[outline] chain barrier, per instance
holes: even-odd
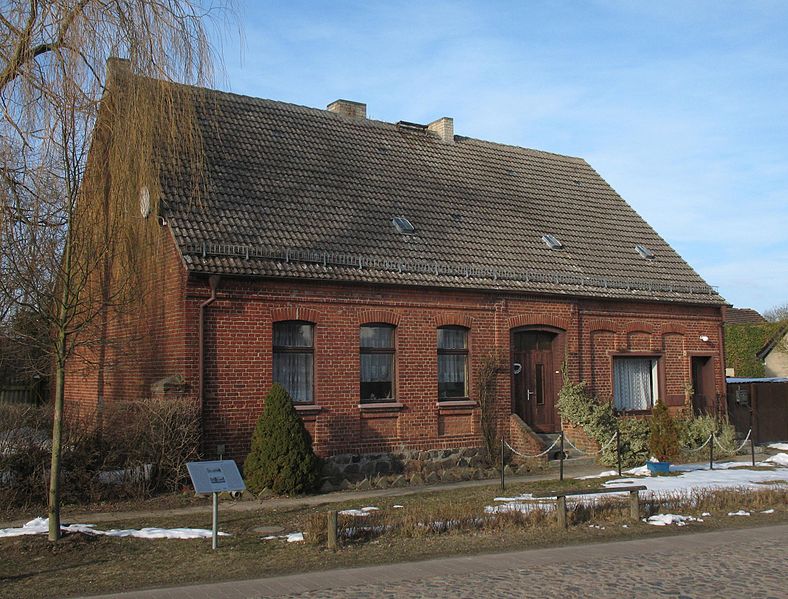
[[[594,452],[590,452],[584,451],[575,446],[565,435],[565,442],[569,444],[575,450],[582,454],[591,456],[596,455],[602,453],[615,439],[617,434],[618,433],[614,432],[610,439],[606,443],[600,447],[600,449]]]
[[[542,456],[546,454],[551,450],[558,444],[560,440],[560,435],[552,445],[542,452],[538,454],[534,455],[529,455],[523,454],[514,449],[506,440],[503,440],[504,445],[511,451],[515,454],[521,457],[530,459]]]
[[[738,448],[731,450],[723,446],[719,441],[715,435],[714,440],[716,444],[722,451],[734,453],[734,454],[739,452],[749,440],[752,430],[750,429],[747,434],[744,440]]]
[[[709,436],[703,444],[697,448],[692,449],[690,448],[686,448],[685,447],[686,451],[692,452],[696,452],[701,450],[706,447],[710,441],[714,438],[714,434],[710,434]]]

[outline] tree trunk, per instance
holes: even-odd
[[[48,536],[49,541],[57,541],[60,536],[60,474],[62,442],[65,373],[64,350],[65,344],[58,348],[58,355],[55,375],[56,383],[55,391],[51,455],[50,481],[48,499],[48,523],[49,527]]]
[[[66,235],[62,265],[63,271],[62,285],[57,312],[57,337],[55,345],[55,389],[50,472],[50,480],[48,498],[48,541],[56,542],[60,537],[60,473],[61,465],[65,378],[65,373],[67,353],[67,338],[66,334],[70,312],[70,308],[72,264],[72,231],[70,225]]]

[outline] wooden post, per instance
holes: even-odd
[[[622,465],[621,454],[620,433],[620,429],[621,428],[617,428],[616,433],[616,447],[617,461],[617,465],[618,477],[622,476]],[[618,422],[616,426],[618,427]]]
[[[501,491],[505,491],[505,481],[504,462],[505,458],[504,453],[504,440],[505,439],[501,438],[501,443],[500,466],[500,477]]]
[[[710,470],[714,470],[714,444],[715,440],[714,433],[712,433],[712,435],[710,439],[709,440],[709,454]]]
[[[637,522],[639,521],[640,512],[639,503],[639,491],[629,491],[630,518],[631,516],[632,521]]]
[[[752,467],[755,467],[756,463],[755,460],[755,456],[754,441],[752,437],[752,432],[751,434],[750,441],[751,457]]]
[[[337,511],[333,510],[327,513],[327,547],[332,550],[337,550]]]
[[[564,480],[564,432],[563,429],[560,433],[560,453],[559,478],[560,482]]]
[[[557,499],[557,513],[559,526],[564,529],[568,529],[567,521],[566,500],[566,496],[559,496]]]

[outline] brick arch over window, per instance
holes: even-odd
[[[662,335],[670,334],[674,334],[686,336],[687,334],[687,329],[685,325],[678,323],[664,323],[661,328]]]
[[[599,331],[605,331],[613,333],[619,332],[619,329],[613,321],[609,319],[599,318],[585,320],[585,325],[589,333],[593,333]]]
[[[379,310],[364,310],[357,315],[357,324],[361,325],[369,323],[380,323],[398,326],[401,318],[399,314],[390,311],[377,309]]]
[[[275,308],[271,310],[272,322],[287,321],[293,320],[296,321],[304,321],[314,323],[320,322],[322,314],[316,310],[309,308],[298,306],[286,306],[288,307]]]
[[[570,323],[567,319],[548,315],[530,314],[521,314],[507,319],[507,328],[513,329],[525,326],[541,326],[552,327],[568,331],[570,327]]]
[[[637,321],[630,321],[622,328],[622,332],[627,334],[632,333],[642,333],[651,335],[655,333],[654,328],[641,322]]]
[[[472,318],[464,314],[442,313],[437,314],[434,319],[436,328],[447,326],[461,326],[470,329],[473,325],[473,318]]]

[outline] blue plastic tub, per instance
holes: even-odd
[[[650,472],[655,473],[670,473],[670,462],[647,462],[647,467]]]

